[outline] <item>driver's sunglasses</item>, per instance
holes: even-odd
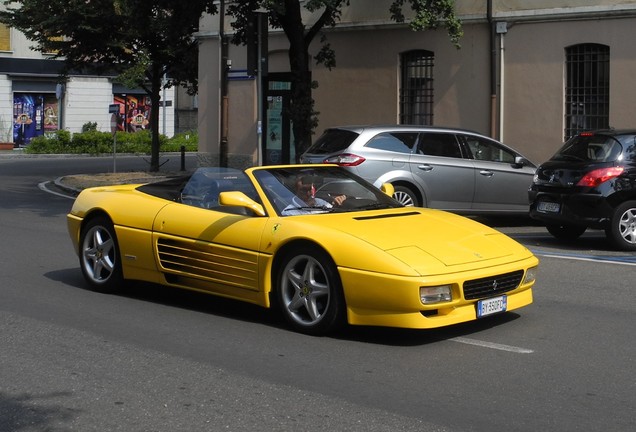
[[[311,194],[312,199],[315,195],[315,193],[316,191],[313,183],[301,183],[300,188],[303,192],[307,193],[311,193]]]

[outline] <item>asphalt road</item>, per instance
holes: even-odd
[[[108,171],[112,161],[101,158],[47,159],[0,159],[0,431],[325,431],[632,431],[636,423],[635,310],[636,255],[612,251],[602,236],[592,231],[575,244],[558,244],[540,227],[521,220],[485,220],[530,247],[542,261],[533,305],[518,311],[443,330],[425,331],[349,327],[336,337],[314,338],[292,333],[275,314],[241,303],[139,283],[122,295],[101,295],[86,289],[66,231],[65,218],[73,200],[47,192],[46,182],[67,174]],[[144,169],[144,160],[133,158],[119,160],[120,169]]]

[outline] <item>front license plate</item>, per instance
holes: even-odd
[[[496,313],[505,312],[507,308],[507,298],[505,295],[503,296],[481,300],[477,302],[477,317],[480,318]]]
[[[560,209],[560,205],[558,203],[550,202],[545,202],[543,201],[538,203],[538,205],[537,210],[541,212],[556,213],[558,213]]]

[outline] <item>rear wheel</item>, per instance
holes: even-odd
[[[586,231],[587,227],[578,225],[566,224],[547,224],[546,227],[549,233],[558,239],[563,240],[574,240],[578,238]]]
[[[405,206],[419,206],[420,204],[418,199],[416,195],[409,187],[399,185],[394,187],[394,191],[393,198]]]
[[[335,330],[345,322],[345,303],[340,280],[336,267],[331,258],[325,253],[316,248],[305,246],[288,253],[285,257],[277,278],[277,288],[276,293],[279,306],[285,318],[294,329],[302,333],[313,335],[323,335]]]
[[[101,216],[88,221],[81,233],[79,255],[80,265],[83,275],[93,290],[101,292],[114,292],[120,287],[123,281],[122,265],[114,228],[112,223],[108,218]]]
[[[619,248],[625,250],[636,250],[636,201],[628,201],[616,207],[611,217],[609,226],[606,230],[606,236]]]

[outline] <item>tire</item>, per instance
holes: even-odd
[[[587,227],[585,226],[566,224],[547,224],[546,227],[549,233],[556,238],[560,240],[564,240],[568,241],[575,240],[578,238],[586,231]]]
[[[393,198],[405,206],[419,206],[420,204],[418,199],[415,193],[409,187],[403,186],[397,185],[399,186],[395,186],[394,191]]]
[[[606,231],[606,236],[614,245],[623,250],[636,250],[636,201],[628,201],[615,208],[610,219],[610,224]]]
[[[88,221],[81,232],[79,254],[80,266],[84,277],[94,291],[109,293],[115,292],[121,287],[123,280],[122,264],[117,240],[112,222],[108,218],[101,216]]]
[[[285,256],[276,280],[276,292],[278,305],[284,317],[293,329],[301,333],[317,336],[325,335],[334,331],[341,327],[345,323],[346,308],[340,280],[336,267],[331,258],[325,253],[316,248],[304,246],[296,249]]]

